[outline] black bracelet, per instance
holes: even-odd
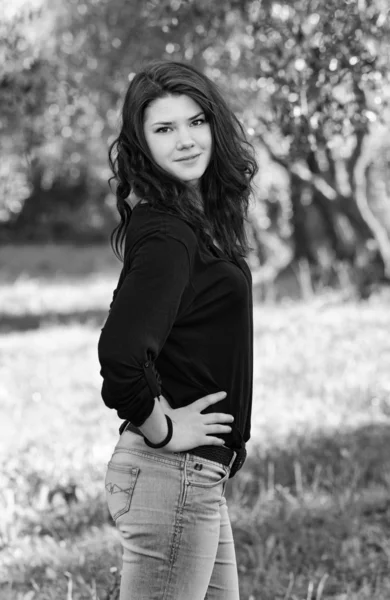
[[[173,428],[172,421],[168,415],[165,415],[167,420],[168,426],[168,433],[166,437],[162,442],[158,444],[154,444],[149,441],[145,436],[143,436],[144,438],[145,444],[152,448],[160,448],[167,445],[170,441],[172,437],[173,433]]]

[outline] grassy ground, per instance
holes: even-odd
[[[389,297],[381,296],[361,304],[344,302],[332,295],[307,302],[255,307],[255,371],[252,430],[246,465],[228,485],[226,492],[236,545],[242,600],[354,600],[390,598],[390,335]],[[104,504],[103,483],[105,467],[117,437],[117,417],[100,400],[100,380],[96,345],[119,270],[108,249],[4,248],[0,254],[0,600],[115,600],[120,564],[120,545]]]

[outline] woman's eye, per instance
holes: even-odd
[[[201,124],[205,123],[205,119],[203,118],[199,118],[192,122],[192,124],[197,124],[195,123]]]
[[[158,128],[156,131],[156,133],[160,133],[160,132],[164,133],[170,129],[169,127],[160,127],[162,128]]]

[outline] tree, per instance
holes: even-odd
[[[203,57],[205,71],[212,77],[216,77],[234,100],[255,140],[266,148],[273,160],[284,168],[290,177],[294,255],[294,260],[305,259],[315,267],[322,261],[317,242],[308,226],[310,213],[316,212],[326,234],[328,250],[338,259],[355,265],[369,240],[374,240],[377,248],[375,258],[381,262],[385,276],[390,278],[390,252],[389,233],[372,210],[366,191],[366,168],[372,162],[373,138],[389,130],[389,116],[388,103],[390,95],[388,63],[390,55],[390,11],[385,1],[332,1],[324,3],[319,0],[273,1],[264,2],[243,0],[210,6],[205,3],[166,2],[167,15],[175,5],[178,27],[182,19],[195,23],[184,39],[191,55]],[[198,23],[196,19],[210,24],[208,29]],[[243,109],[243,96],[247,105]]]

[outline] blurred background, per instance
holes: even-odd
[[[0,596],[1,600],[117,600],[120,545],[106,509],[102,477],[117,437],[118,419],[102,404],[96,345],[121,268],[110,247],[109,236],[118,221],[114,195],[109,187],[108,148],[118,133],[121,104],[130,79],[145,62],[156,57],[191,62],[217,83],[242,122],[257,152],[260,167],[246,229],[253,249],[248,258],[253,277],[255,345],[253,424],[247,463],[226,488],[235,539],[242,600],[389,598],[390,372],[390,286],[390,8],[387,0],[146,0],[0,0]]]

